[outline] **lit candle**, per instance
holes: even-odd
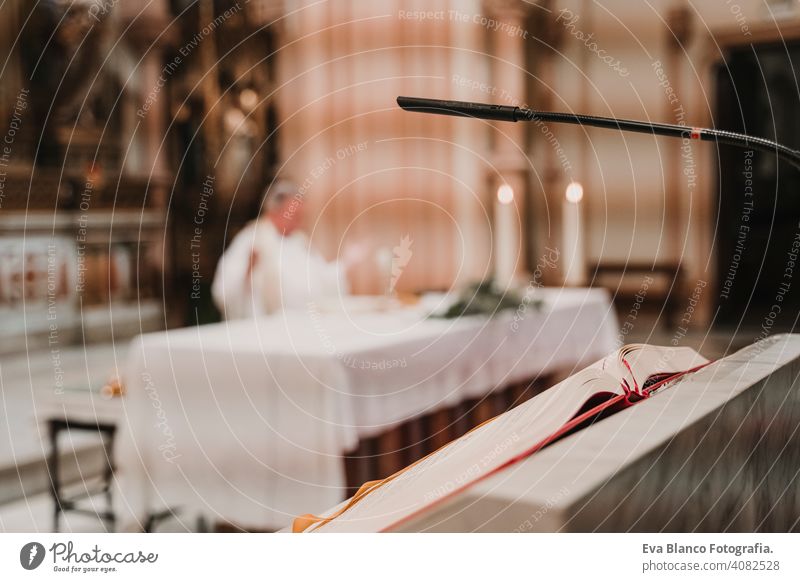
[[[583,186],[577,182],[571,182],[566,189],[563,210],[563,223],[562,227],[563,241],[563,268],[565,285],[574,286],[580,286],[585,284],[585,262],[582,231],[583,227],[582,222],[581,201],[583,197]]]
[[[497,189],[497,201],[495,205],[494,245],[495,249],[495,283],[505,290],[513,281],[518,250],[516,221],[513,188],[509,185],[504,183]]]

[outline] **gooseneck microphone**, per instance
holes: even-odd
[[[778,143],[767,139],[729,131],[690,127],[679,125],[647,122],[569,113],[545,112],[511,106],[399,96],[396,102],[404,110],[424,113],[476,118],[497,121],[515,122],[519,121],[563,123],[616,130],[714,142],[774,153],[800,170],[800,152]]]

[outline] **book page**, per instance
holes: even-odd
[[[603,360],[606,364],[606,370],[612,375],[621,377],[633,391],[640,391],[646,382],[648,378],[656,374],[671,374],[693,369],[710,362],[694,350],[687,347],[670,347],[652,346],[644,344],[631,344],[622,347],[616,353],[616,358],[607,358]]]

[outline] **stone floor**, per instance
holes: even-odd
[[[0,506],[0,532],[53,532],[53,504],[49,494],[39,494],[26,499],[20,500]],[[60,531],[73,533],[88,532],[102,532],[107,531],[101,521],[90,516],[74,513],[68,513],[60,519]]]
[[[98,390],[123,364],[127,347],[126,343],[115,346],[111,344],[94,344],[61,348],[56,351],[47,349],[12,356],[4,355],[0,361],[0,412],[2,432],[0,436],[0,531],[48,531],[52,529],[52,503],[46,490],[48,483],[45,456],[49,450],[45,426],[38,422],[42,415],[38,414],[46,406],[56,390],[84,390],[91,386]],[[75,455],[75,451],[102,451],[99,438],[89,434],[69,433],[60,440],[64,456]],[[72,531],[99,531],[97,520],[76,515],[69,518],[67,526]],[[32,483],[36,493],[22,499],[20,489],[28,490]]]

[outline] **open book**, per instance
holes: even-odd
[[[310,515],[299,517],[294,521],[293,532],[366,532],[385,531],[429,509],[450,496],[536,452],[554,441],[667,388],[683,376],[710,363],[691,348],[671,348],[636,344],[624,347],[515,408],[487,422],[428,456],[385,479],[364,484],[352,498],[344,502],[328,516],[319,517]]]

